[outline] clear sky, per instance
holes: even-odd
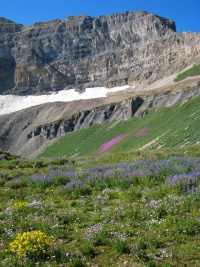
[[[95,17],[101,15],[106,15],[114,13],[119,13],[125,11],[137,11],[144,10],[175,21],[178,32],[187,31],[191,31],[200,32],[200,0],[0,0],[0,16],[25,25],[29,25],[39,21],[48,21],[54,19],[63,19],[69,16],[72,16],[86,14]]]

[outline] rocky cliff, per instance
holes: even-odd
[[[56,20],[44,23],[39,22],[29,26],[24,26],[0,17],[0,94],[4,93],[21,94],[34,94],[60,90],[64,88],[75,88],[80,91],[85,87],[102,86],[110,87],[118,85],[128,84],[133,85],[148,84],[180,70],[193,63],[198,62],[200,53],[200,34],[190,32],[178,34],[175,31],[175,23],[172,21],[147,12],[142,11],[140,12],[128,12],[106,16],[102,16],[95,18],[86,15],[75,17],[69,17],[64,20]]]

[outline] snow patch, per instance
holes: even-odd
[[[21,110],[30,107],[42,104],[53,102],[68,102],[76,100],[87,99],[99,98],[106,97],[108,94],[113,93],[120,91],[124,91],[130,88],[130,86],[126,85],[127,86],[115,87],[110,89],[108,88],[102,87],[86,88],[85,92],[81,93],[75,91],[75,89],[66,90],[62,90],[58,92],[47,95],[36,95],[38,96],[32,95],[26,96],[6,95],[0,95],[0,115],[6,114]]]

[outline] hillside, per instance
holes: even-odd
[[[103,144],[112,140],[118,136],[125,135],[123,139],[118,142],[104,153],[121,153],[125,152],[145,149],[156,150],[162,148],[171,148],[171,149],[183,147],[187,147],[196,145],[200,146],[200,97],[196,97],[183,104],[177,104],[170,107],[161,108],[157,109],[153,108],[148,111],[148,114],[141,118],[134,117],[126,121],[116,122],[116,121],[101,125],[95,124],[86,129],[77,130],[76,132],[70,133],[61,138],[51,146],[46,149],[41,155],[44,157],[63,157],[86,156],[97,155],[98,150],[102,147]]]
[[[0,146],[2,149],[25,158],[33,158],[37,156],[48,146],[64,135],[76,130],[89,127],[94,124],[106,124],[111,122],[128,120],[134,117],[144,117],[153,108],[158,109],[158,108],[170,106],[177,103],[183,103],[200,95],[199,76],[176,84],[171,86],[167,86],[148,91],[144,90],[139,92],[126,92],[108,96],[103,98],[92,99],[75,101],[63,103],[63,102],[45,104],[18,111],[17,112],[0,116]]]

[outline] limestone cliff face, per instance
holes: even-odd
[[[172,21],[147,12],[142,11],[140,12],[128,12],[106,16],[102,16],[95,18],[86,15],[75,17],[69,17],[64,20],[56,20],[44,23],[37,23],[26,27],[3,18],[0,18],[0,93],[29,94],[42,93],[50,91],[56,91],[66,88],[77,88],[77,90],[81,90],[86,87],[99,86],[105,86],[109,87],[127,84],[133,85],[149,83],[180,70],[188,65],[198,61],[200,52],[200,34],[194,33],[187,33],[177,34],[175,31],[175,23]]]

